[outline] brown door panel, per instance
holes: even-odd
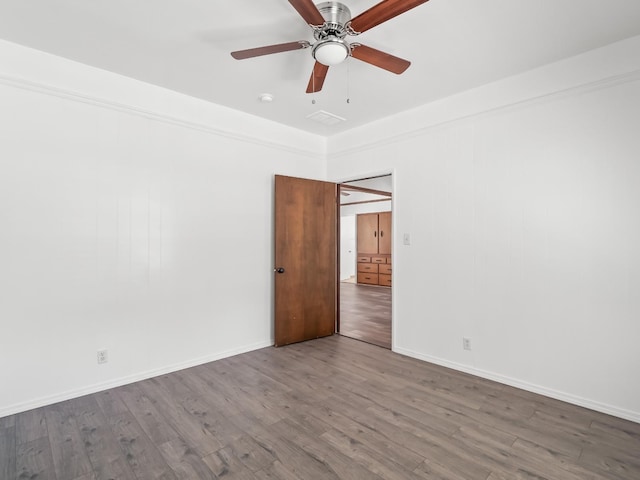
[[[280,346],[334,334],[337,308],[337,222],[336,184],[328,182],[275,175],[275,345]]]

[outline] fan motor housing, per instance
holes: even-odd
[[[348,7],[340,2],[332,1],[327,1],[316,5],[319,11],[325,20],[325,23],[314,32],[314,36],[319,40],[331,36],[340,38],[344,38],[347,34],[347,30],[345,26],[351,19],[351,13]]]

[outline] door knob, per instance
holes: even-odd
[[[285,271],[286,270],[282,267],[277,267],[279,268],[274,269],[274,271],[280,274],[284,273]]]

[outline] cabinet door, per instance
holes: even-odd
[[[378,254],[378,214],[359,214],[357,217],[357,245],[358,255],[367,254]]]
[[[391,232],[391,212],[383,212],[379,214],[379,254],[391,254]]]

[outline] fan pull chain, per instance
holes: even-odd
[[[317,92],[316,93],[315,84],[315,76],[316,78],[315,71],[316,66],[314,62],[314,66],[312,72],[312,89],[313,91],[312,96],[312,100],[311,102],[314,106],[316,103],[315,96]]]
[[[347,94],[346,103],[349,104],[350,104],[350,63],[351,62],[347,61]]]

